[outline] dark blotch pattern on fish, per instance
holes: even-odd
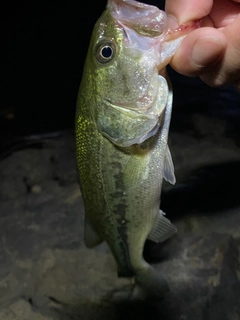
[[[128,236],[127,232],[128,228],[128,222],[126,218],[127,212],[127,208],[128,208],[125,194],[124,190],[127,188],[124,184],[123,171],[122,165],[117,161],[113,161],[110,165],[114,168],[115,174],[113,175],[114,179],[115,187],[115,191],[109,195],[115,199],[113,209],[113,214],[116,218],[117,226],[117,231],[121,239],[120,245],[122,253],[125,257],[125,261],[127,264],[124,268],[119,266],[118,275],[124,277],[130,277],[134,275],[133,269],[131,265],[129,254],[128,243]]]

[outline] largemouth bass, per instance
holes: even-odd
[[[143,258],[143,249],[146,239],[157,242],[166,240],[177,231],[160,209],[160,196],[163,178],[170,182],[175,183],[173,163],[167,143],[171,115],[172,99],[172,92],[168,81],[165,67],[176,50],[184,35],[192,28],[194,24],[185,25],[172,32],[166,28],[167,19],[164,12],[155,7],[132,0],[108,0],[106,9],[95,25],[90,43],[78,96],[76,116],[76,142],[78,175],[85,208],[85,231],[84,238],[86,246],[91,248],[106,240],[118,265],[118,275],[124,277],[135,277],[137,283],[146,291],[147,295],[161,297],[168,291],[167,283]]]

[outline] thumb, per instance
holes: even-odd
[[[165,10],[170,20],[175,20],[177,25],[180,25],[189,21],[193,20],[197,20],[202,18],[208,15],[211,10],[213,4],[213,0],[187,0],[189,1],[183,0],[166,0],[165,6]]]
[[[176,53],[173,57],[171,61],[171,66],[178,72],[188,76],[199,76],[203,74],[208,69],[210,65],[216,64],[223,55],[225,51],[227,44],[226,36],[219,31],[214,28],[209,27],[205,27],[193,31],[184,38],[179,48]]]
[[[223,56],[221,60],[219,60],[217,64],[211,68],[206,73],[201,76],[202,80],[206,82],[206,80],[211,79],[211,81],[214,86],[218,86],[226,84],[235,84],[240,83],[240,38],[238,37],[240,28],[240,15],[238,15],[235,20],[221,31],[227,40],[227,46]],[[215,77],[211,76],[211,73],[215,73]]]

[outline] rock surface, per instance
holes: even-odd
[[[240,219],[239,174],[240,154],[239,145],[234,137],[226,135],[227,121],[195,113],[184,120],[185,127],[190,129],[182,132],[176,126],[172,128],[170,135],[170,144],[176,171],[177,183],[174,187],[164,183],[162,198],[162,208],[178,228],[178,234],[163,244],[146,243],[144,256],[167,280],[171,289],[170,293],[161,301],[156,302],[144,300],[135,294],[135,287],[131,279],[118,279],[114,260],[105,243],[92,250],[86,248],[83,242],[83,228],[84,208],[76,177],[73,132],[66,132],[52,139],[44,139],[15,152],[0,162],[0,231],[2,244],[0,250],[0,320],[60,320],[80,319],[87,320],[106,319],[115,320],[119,319],[212,320],[240,320],[240,270],[239,266],[240,232]]]

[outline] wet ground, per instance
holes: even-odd
[[[1,140],[2,150],[0,169],[0,319],[7,320],[24,320],[117,319],[216,320],[240,320],[240,227],[240,139],[240,111],[239,94],[228,88],[219,90],[209,88],[198,81],[183,79],[172,73],[175,100],[169,142],[175,166],[177,182],[175,186],[164,184],[161,207],[178,228],[178,234],[163,244],[146,243],[144,255],[147,260],[153,264],[154,268],[166,278],[172,291],[161,301],[153,302],[138,298],[134,294],[134,283],[129,279],[118,279],[114,260],[105,243],[92,250],[86,248],[83,243],[83,221],[84,213],[83,204],[77,181],[75,166],[74,134],[72,129],[47,132],[35,135],[34,131],[29,135],[16,136],[13,131]]]

